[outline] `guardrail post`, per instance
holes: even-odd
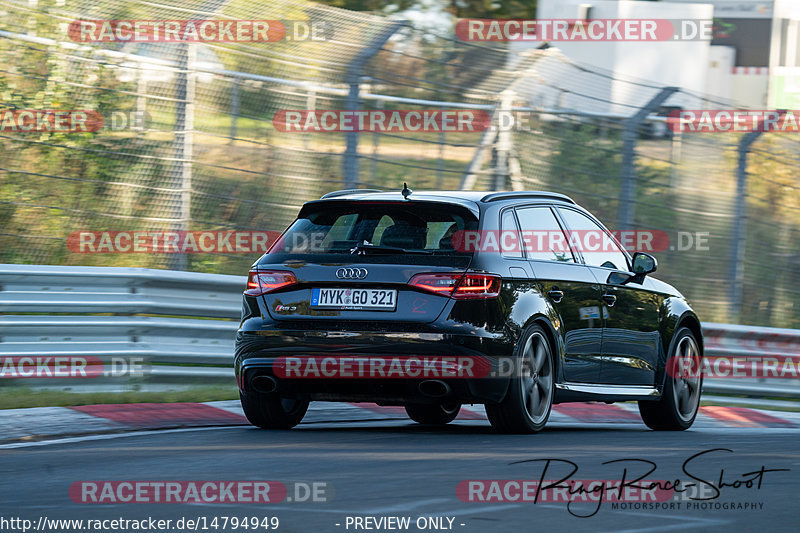
[[[676,87],[665,87],[633,115],[625,121],[622,137],[622,166],[621,171],[622,181],[620,191],[618,210],[617,230],[632,229],[634,223],[636,174],[635,167],[635,149],[638,136],[638,130],[648,115],[655,111],[673,94],[680,89]]]
[[[345,104],[345,110],[359,110],[359,85],[362,72],[367,63],[400,28],[407,25],[407,21],[399,21],[389,25],[381,32],[359,52],[349,65],[346,74],[346,82],[349,86],[349,90]],[[343,163],[343,180],[345,189],[357,188],[359,181],[358,148],[358,131],[354,130],[346,132],[346,146]]]

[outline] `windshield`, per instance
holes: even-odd
[[[444,254],[465,254],[454,249],[453,236],[459,231],[477,229],[477,220],[472,213],[461,207],[437,203],[415,204],[348,202],[328,205],[323,204],[304,209],[298,218],[273,247],[269,254],[303,255],[308,254],[401,254],[405,253]]]

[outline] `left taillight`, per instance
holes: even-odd
[[[288,271],[273,271],[271,270],[263,271],[251,270],[248,275],[247,288],[243,294],[254,296],[262,295],[297,283],[297,279],[293,273]]]

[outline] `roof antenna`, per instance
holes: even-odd
[[[404,182],[404,187],[401,193],[406,201],[413,191],[409,189],[407,183]]]

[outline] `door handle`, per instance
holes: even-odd
[[[602,297],[608,306],[609,307],[613,307],[615,304],[617,299],[616,295],[610,294],[603,294]]]
[[[554,288],[550,290],[549,289],[548,294],[552,300],[556,303],[558,303],[562,300],[564,295],[563,291],[556,289],[558,288]]]

